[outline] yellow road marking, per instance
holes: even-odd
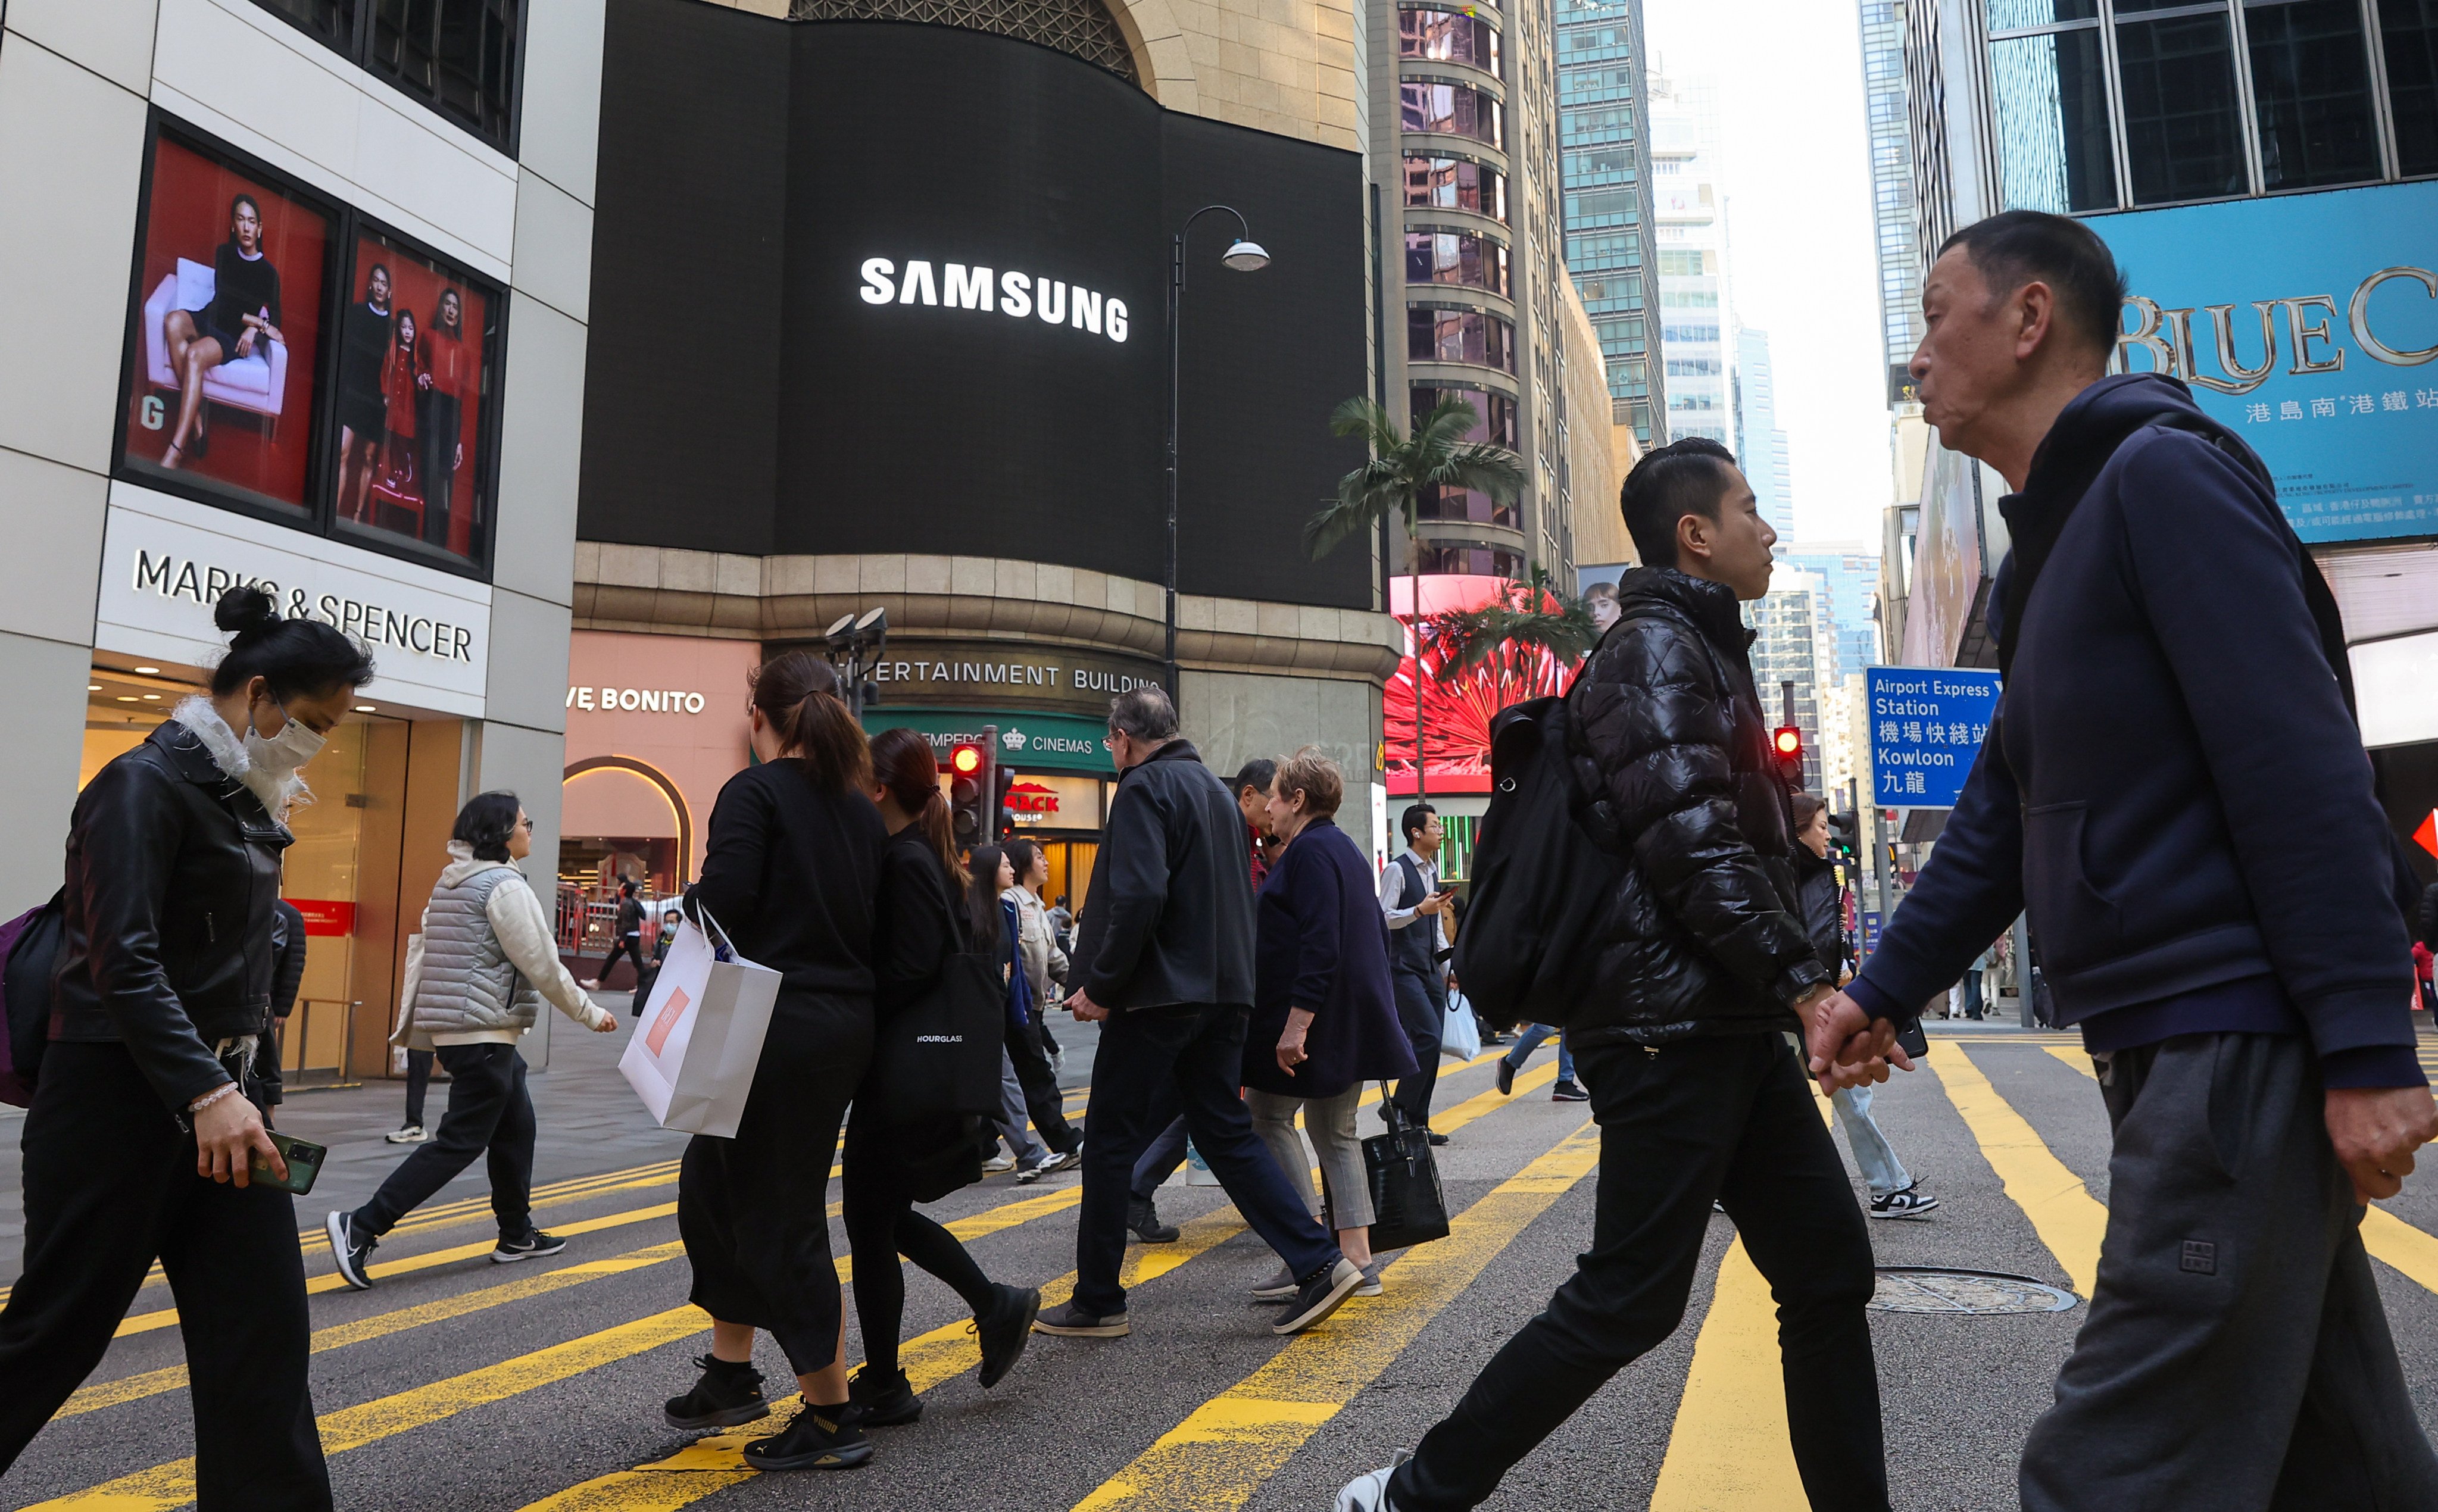
[[[1740,1238],[1730,1244],[1717,1272],[1712,1301],[1696,1339],[1692,1362],[1651,1506],[1652,1512],[1797,1512],[1808,1506],[1791,1448],[1774,1304],[1768,1284],[1749,1259]]]
[[[309,1352],[318,1353],[448,1320],[573,1286],[600,1276],[625,1274],[683,1256],[682,1243],[673,1242],[642,1248],[620,1256],[566,1266],[503,1284],[315,1330],[310,1336]],[[182,1364],[83,1387],[74,1394],[56,1415],[77,1415],[182,1388],[187,1383],[187,1369]]]
[[[1960,1053],[1940,1059],[1930,1071],[1941,1083],[2011,1199],[2022,1208],[2080,1297],[2092,1297],[2108,1213],[2078,1175],[2059,1161],[2032,1127],[1997,1091],[1967,1052]]]
[[[706,1331],[710,1321],[698,1309],[687,1304],[488,1366],[319,1416],[317,1426],[325,1453],[333,1455],[421,1427],[464,1411],[499,1401]],[[27,1512],[171,1512],[194,1500],[194,1460],[186,1458],[125,1476],[74,1495],[39,1503]]]
[[[1555,1147],[1455,1217],[1448,1239],[1407,1251],[1387,1273],[1394,1289],[1376,1301],[1352,1301],[1340,1315],[1349,1323],[1298,1334],[1263,1365],[1198,1409],[1077,1504],[1075,1511],[1233,1512],[1350,1399],[1378,1378],[1525,1228],[1598,1165],[1599,1134],[1585,1120]]]
[[[2374,1204],[2364,1210],[2360,1230],[2366,1250],[2375,1257],[2432,1292],[2438,1292],[2438,1238]],[[2050,1052],[2089,1078],[2094,1074],[2087,1055],[2059,1046]]]
[[[741,1450],[752,1439],[781,1431],[803,1405],[797,1398],[774,1404],[772,1415],[739,1431],[707,1435],[662,1460],[592,1479],[528,1505],[519,1512],[673,1512],[758,1473],[749,1468]],[[1156,1280],[1244,1230],[1244,1222],[1230,1205],[1182,1224],[1178,1240],[1163,1245],[1130,1246],[1119,1279],[1128,1290]],[[980,1366],[978,1341],[962,1321],[930,1330],[901,1345],[900,1364],[918,1395]],[[1492,1089],[1434,1116],[1433,1125],[1450,1134],[1510,1100]],[[1558,1071],[1554,1062],[1518,1075],[1512,1086],[1519,1096],[1553,1083]],[[1076,1277],[1071,1271],[1040,1286],[1044,1309],[1069,1301]],[[1081,1187],[1045,1195],[1039,1202],[1079,1202]],[[1468,1069],[1496,1059],[1502,1048],[1448,1070]],[[1363,1102],[1377,1101],[1377,1087],[1366,1092]],[[962,1239],[973,1235],[950,1223]]]

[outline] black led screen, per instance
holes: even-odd
[[[584,539],[754,554],[957,554],[1064,563],[1157,582],[1162,572],[1170,236],[1189,213],[1218,200],[1241,208],[1275,261],[1250,275],[1219,265],[1235,222],[1211,214],[1194,228],[1186,307],[1180,588],[1198,594],[1368,607],[1369,554],[1352,544],[1316,565],[1298,547],[1300,525],[1360,452],[1326,431],[1335,404],[1366,388],[1360,164],[1352,154],[1169,113],[1118,77],[1048,48],[955,28],[888,23],[780,23],[684,0],[612,0],[609,13],[580,526]]]

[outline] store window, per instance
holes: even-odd
[[[255,0],[259,5],[493,146],[513,151],[522,0]]]
[[[1466,63],[1503,79],[1500,34],[1494,26],[1479,17],[1435,9],[1400,8],[1400,56],[1404,58]]]
[[[1482,312],[1426,308],[1408,308],[1408,360],[1463,362],[1494,367],[1513,375],[1516,369],[1512,324],[1501,318]]]
[[[1410,79],[1401,83],[1401,120],[1404,131],[1466,136],[1494,148],[1503,147],[1503,108],[1497,98],[1474,86]]]
[[[2142,16],[2151,4],[2119,4],[2116,42],[2124,108],[2128,175],[2134,205],[2150,205],[2245,194],[2247,186],[2230,17],[2221,9],[2195,15],[2186,7],[2158,18]]]
[[[1415,387],[1410,390],[1409,419],[1417,425],[1440,402],[1454,398],[1471,406],[1479,419],[1464,439],[1469,442],[1493,444],[1518,450],[1517,403],[1512,397],[1492,391],[1460,387]]]
[[[2100,33],[2094,26],[1996,42],[1990,53],[2002,187],[2008,206],[2063,213],[2114,207],[2116,197]]]
[[[142,484],[476,577],[488,566],[504,291],[345,206],[325,202],[242,154],[156,115],[130,308],[117,472]]]
[[[2360,6],[2355,0],[2246,0],[2243,13],[2254,91],[2265,190],[2359,183],[2379,178],[2380,165],[2369,58]]]
[[[1470,161],[1445,156],[1409,153],[1404,157],[1405,206],[1461,209],[1508,222],[1506,177],[1494,169]]]
[[[311,458],[328,270],[338,239],[337,210],[234,157],[164,132],[155,136],[138,250],[123,422],[122,466],[140,480],[184,492],[204,492],[300,522],[311,512]]]
[[[294,838],[283,854],[281,894],[304,919],[305,970],[296,1006],[278,1032],[283,1070],[292,1082],[361,1074],[386,1060],[380,1044],[386,1028],[402,870],[410,726],[366,704],[332,730],[322,750],[300,771],[314,799],[292,809],[287,821]],[[158,667],[95,666],[90,675],[80,786],[90,782],[109,762],[142,743],[186,698],[206,691]],[[416,871],[437,872],[428,856]]]
[[[1477,233],[1411,230],[1404,233],[1406,279],[1409,284],[1436,283],[1477,288],[1504,295],[1509,292],[1509,248]]]

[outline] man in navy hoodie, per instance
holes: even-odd
[[[2281,514],[2266,469],[2171,377],[2105,374],[2124,286],[2106,246],[2078,221],[2016,210],[1965,228],[1944,245],[1924,289],[1927,333],[1910,366],[1941,443],[1994,466],[2013,491],[1999,502],[2014,540],[1990,599],[2007,679],[1998,720],[1922,876],[1858,979],[1816,1022],[1812,1064],[1833,1084],[1883,1076],[1890,1018],[1935,994],[2023,910],[2062,1025],[2080,1027],[2114,1128],[2108,1225],[2088,1320],[2025,1449],[2019,1485],[2026,1512],[2141,1507],[2438,1507],[2438,1463],[2411,1404],[2358,1229],[2362,1203],[2396,1193],[2438,1118],[2414,1053],[2410,959],[2394,849],[2351,712],[2334,602]]]

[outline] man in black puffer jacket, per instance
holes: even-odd
[[[1723,1205],[1777,1301],[1793,1450],[1812,1508],[1882,1512],[1888,1506],[1878,1386],[1864,1307],[1874,1292],[1873,1254],[1843,1167],[1787,1035],[1835,985],[1800,920],[1789,786],[1776,765],[1738,604],[1767,592],[1776,537],[1726,448],[1695,437],[1650,452],[1626,480],[1622,510],[1645,564],[1619,582],[1620,612],[1569,694],[1570,749],[1592,838],[1627,859],[1595,940],[1594,987],[1564,1023],[1603,1134],[1593,1243],[1546,1310],[1507,1344],[1406,1464],[1365,1476],[1340,1493],[1340,1512],[1455,1512],[1489,1499],[1503,1475],[1623,1367],[1676,1330],[1699,1265],[1714,1200]]]

